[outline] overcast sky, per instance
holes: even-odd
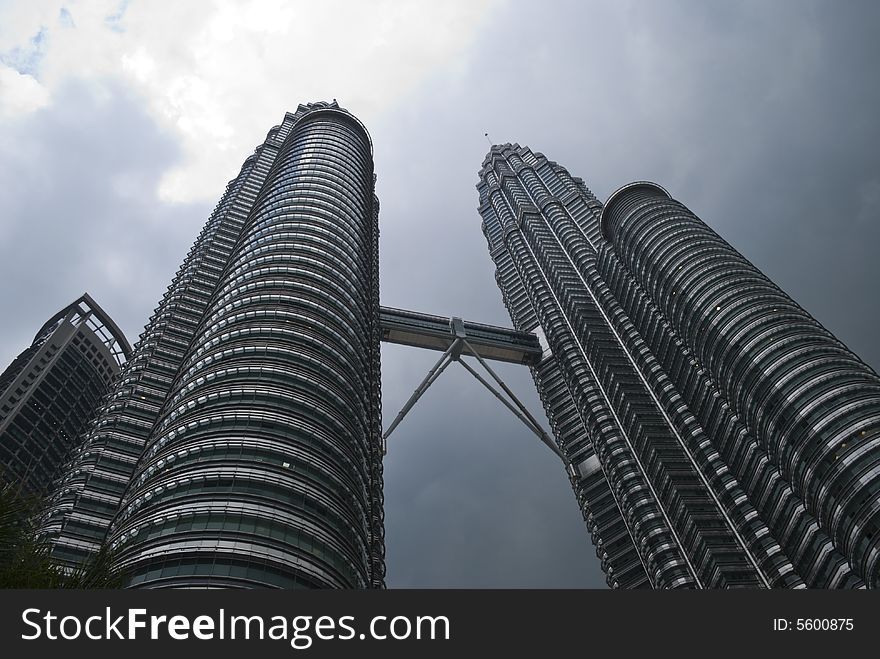
[[[600,200],[631,179],[656,180],[710,224],[876,369],[880,364],[878,284],[880,280],[880,75],[880,3],[868,1],[535,1],[215,2],[0,0],[0,367],[11,361],[50,315],[86,290],[116,319],[133,343],[227,183],[266,132],[300,102],[334,99],[363,120],[373,137],[380,200],[382,304],[508,325],[477,215],[476,175],[491,140],[529,145],[584,179]],[[385,466],[388,586],[602,587],[603,578],[566,477],[556,458],[459,366],[452,365],[393,434]],[[438,354],[383,345],[384,414],[389,423]],[[541,410],[526,369],[510,366],[500,371],[535,411]]]

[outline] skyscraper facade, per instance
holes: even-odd
[[[88,294],[84,294],[49,319],[38,331],[32,343],[0,374],[0,475],[3,481],[18,487],[23,494],[33,496],[44,495],[70,451],[74,448],[76,440],[96,411],[101,400],[129,356],[131,349],[122,332],[113,321]]]
[[[384,584],[384,558],[379,357],[378,252],[378,213],[370,136],[360,122],[334,102],[302,105],[271,131],[229,185],[150,320],[117,384],[57,484],[41,531],[51,540],[55,558],[70,566],[81,564],[107,542],[130,587],[378,587]]]
[[[492,147],[480,173],[479,208],[498,284],[517,331],[379,307],[378,215],[371,141],[363,125],[334,102],[302,105],[272,129],[228,186],[132,351],[108,316],[86,295],[50,318],[27,350],[0,376],[0,465],[32,493],[52,492],[40,527],[59,563],[76,568],[107,546],[128,587],[383,587],[384,531],[379,341],[388,340],[445,351],[390,430],[445,366],[465,354],[529,365],[556,439],[556,446],[519,401],[504,403],[562,457],[610,586],[620,588],[877,587],[880,571],[880,377],[700,220],[655,183],[637,182],[619,189],[603,206],[581,181],[539,153],[512,144]]]
[[[516,328],[544,336],[548,350],[532,372],[609,583],[614,587],[877,587],[880,571],[880,377],[690,211],[655,184],[642,182],[622,187],[603,206],[581,181],[541,154],[515,144],[493,146],[480,171],[479,208],[499,287]]]

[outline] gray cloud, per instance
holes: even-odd
[[[434,72],[400,102],[371,121],[381,202],[382,303],[508,325],[476,213],[476,173],[487,149],[485,130],[497,142],[516,141],[541,151],[584,179],[602,200],[615,188],[634,179],[655,179],[708,222],[874,367],[880,366],[880,351],[874,336],[880,310],[874,290],[880,271],[874,250],[880,236],[879,82],[873,70],[880,53],[874,33],[880,14],[877,3],[796,1],[726,3],[691,0],[678,2],[512,2],[494,10],[465,56]],[[162,174],[179,163],[179,146],[141,111],[142,102],[117,84],[71,84],[43,110],[0,126],[0,255],[4,274],[0,297],[4,310],[0,354],[7,362],[50,313],[83,290],[90,290],[134,339],[221,192],[199,205],[164,205],[154,193]],[[564,472],[550,453],[464,371],[454,365],[430,390],[392,437],[385,467],[389,586],[600,586],[604,583]],[[397,346],[383,347],[384,410],[388,423],[437,356]],[[526,370],[512,366],[501,370],[534,411],[541,409]],[[345,88],[333,94],[346,106]]]
[[[458,71],[432,81],[421,93],[372,126],[383,206],[382,287],[384,302],[507,324],[476,213],[475,174],[486,152],[485,130],[495,142],[515,141],[540,151],[582,177],[602,201],[619,186],[636,179],[657,180],[696,212],[876,368],[880,355],[874,336],[880,310],[873,288],[880,277],[880,262],[873,253],[880,237],[880,188],[877,121],[880,87],[872,68],[880,53],[873,34],[880,8],[870,3],[790,2],[512,3],[495,15]],[[405,472],[424,476],[445,462],[431,447],[461,441],[453,427],[469,437],[459,456],[461,470],[450,470],[448,491],[432,486],[435,476],[396,495],[398,456],[389,455],[389,584],[430,585],[445,581],[484,585],[601,585],[602,579],[561,469],[476,386],[459,374],[448,387],[462,397],[435,390],[419,403],[427,409],[403,423],[393,439],[426,447],[407,449]],[[397,382],[416,383],[428,364],[417,364],[410,351],[404,366],[392,372],[391,358],[384,361],[386,414],[393,414],[407,394]],[[467,475],[474,443],[485,444],[484,471],[471,482]],[[531,388],[527,373],[513,370],[509,377],[523,393]],[[419,494],[436,502],[437,512],[416,508]],[[513,474],[524,479],[521,488],[499,489]],[[491,523],[471,506],[492,510]],[[459,560],[490,555],[490,562]]]
[[[0,353],[7,359],[26,345],[39,326],[55,311],[86,290],[120,323],[130,340],[134,341],[206,218],[211,204],[161,204],[154,193],[161,173],[178,160],[173,139],[159,131],[141,109],[138,100],[116,84],[72,82],[56,93],[53,105],[15,121],[0,124],[0,209],[0,261],[3,265],[2,300],[5,315]]]

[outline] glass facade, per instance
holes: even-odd
[[[601,224],[607,243],[602,269],[622,292],[627,286],[640,288],[644,297],[633,313],[649,305],[666,321],[666,333],[682,341],[685,356],[708,382],[713,398],[724,403],[719,415],[727,427],[717,431],[717,448],[758,507],[809,585],[853,585],[858,577],[874,588],[880,579],[880,402],[880,377],[697,217],[655,184],[637,183],[622,188],[609,199]],[[691,407],[708,420],[710,413],[693,387],[686,389]],[[622,284],[624,271],[630,271],[632,284]]]
[[[31,345],[20,354],[0,376],[0,474],[5,482],[17,484],[26,495],[45,496],[80,434],[94,415],[101,400],[130,354],[130,347],[121,331],[87,293],[51,317],[38,332]]]
[[[40,528],[60,564],[76,568],[106,545],[130,587],[367,588],[384,586],[384,531],[379,341],[384,339],[444,349],[450,319],[379,308],[378,215],[371,139],[362,124],[334,102],[302,105],[273,128],[231,181],[132,351],[108,316],[86,295],[54,316],[0,378],[0,466],[31,493],[50,493]],[[499,341],[497,331],[482,337],[486,356],[529,365],[609,586],[617,588],[876,587],[880,574],[880,377],[714,232],[655,183],[639,182],[622,187],[603,206],[577,177],[528,147],[493,145],[480,171],[479,212],[504,301],[529,350]],[[470,323],[475,340],[491,328]]]
[[[303,104],[273,129],[229,186],[145,330],[118,384],[65,473],[43,529],[53,540],[56,557],[77,565],[107,540],[131,587],[381,587],[384,583],[384,556],[379,372],[378,213],[370,138],[361,123],[334,103]]]
[[[516,328],[544,334],[551,350],[532,372],[611,587],[860,587],[877,585],[879,541],[875,534],[879,511],[878,376],[689,211],[654,184],[638,183],[623,187],[603,207],[586,187],[563,168],[527,148],[509,144],[492,148],[479,175],[480,212],[499,286]]]

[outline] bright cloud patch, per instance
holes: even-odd
[[[121,78],[145,100],[147,112],[163,127],[172,129],[182,142],[184,162],[164,175],[160,184],[160,196],[172,202],[212,197],[234,175],[244,156],[263,139],[266,128],[280,121],[285,110],[293,110],[299,102],[334,98],[368,123],[436,73],[455,65],[456,58],[463,56],[496,0],[451,0],[441,3],[387,1],[373,2],[263,0],[176,2],[158,8],[156,2],[23,2],[0,11],[0,53],[23,48],[34,34],[45,31],[37,80],[11,80],[16,70],[4,71],[4,103],[10,114],[26,112],[45,103],[49,92],[71,77],[85,77],[100,86],[103,80]]]
[[[44,106],[49,102],[49,92],[31,75],[20,73],[11,67],[0,63],[0,120],[25,114]]]

